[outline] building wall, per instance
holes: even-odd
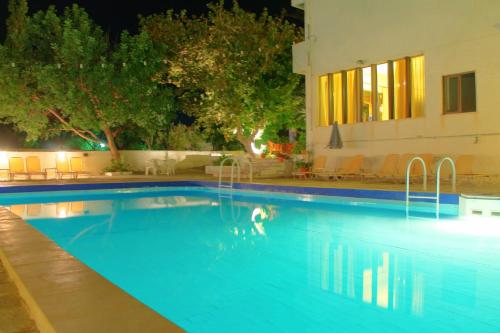
[[[181,170],[209,165],[220,156],[220,152],[208,151],[120,151],[125,162],[135,171],[144,171],[147,161],[154,159],[173,159],[177,160],[176,169]],[[66,151],[63,155],[67,158],[74,156],[82,157],[85,169],[95,175],[102,174],[103,169],[111,165],[111,154],[107,151]],[[39,156],[42,169],[49,168],[54,168],[56,164],[56,160],[61,152],[51,151],[4,151],[0,153],[0,169],[8,169],[8,157],[18,157]],[[242,152],[229,152],[232,154],[241,154]],[[1,174],[0,178],[5,175]]]
[[[473,154],[477,156],[477,171],[500,174],[500,80],[500,0],[406,0],[384,0],[380,1],[362,0],[347,1],[337,0],[305,0],[305,17],[306,41],[294,50],[294,56],[303,63],[294,65],[295,70],[306,75],[307,88],[308,142],[315,154],[326,154],[330,156],[346,156],[361,153],[369,157],[381,156],[391,153],[432,153],[439,155]],[[359,67],[360,60],[366,65],[379,63],[420,54],[425,55],[425,116],[421,118],[383,121],[339,126],[345,147],[340,150],[330,150],[325,148],[330,137],[331,127],[318,127],[318,75]],[[442,115],[442,76],[475,70],[476,76],[476,112],[471,113]]]

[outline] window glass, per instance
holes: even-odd
[[[424,56],[416,56],[365,67],[319,76],[319,126],[328,126],[336,122],[340,124],[351,124],[376,120],[402,119],[412,117],[420,117],[424,115],[425,82],[425,75]],[[446,112],[460,112],[462,104],[464,110],[475,111],[475,79],[474,74],[467,74],[461,82],[461,77],[456,75],[445,78],[446,100]],[[463,88],[464,93],[460,94]]]
[[[446,77],[444,83],[445,105],[445,112],[447,113],[458,112],[459,110],[458,105],[459,107],[459,78],[458,76]]]
[[[377,96],[378,108],[377,113],[378,111],[377,118],[379,120],[390,120],[389,109],[389,102],[388,79],[388,65],[389,64],[385,63],[377,65]]]
[[[354,124],[356,121],[357,117],[356,117],[359,106],[358,81],[358,76],[355,70],[347,71],[347,124]]]
[[[338,123],[339,124],[343,124],[346,122],[343,118],[343,107],[342,84],[342,73],[334,73],[333,76],[333,102],[334,114],[334,118]]]
[[[329,92],[328,75],[324,75],[319,77],[319,126],[329,126]]]
[[[475,77],[475,73],[469,73],[461,75],[461,100],[462,112],[470,112],[476,110],[476,100]]]
[[[366,67],[362,69],[362,74],[363,82],[362,86],[363,92],[362,100],[363,102],[361,110],[361,121],[365,122],[373,120],[373,116],[372,93],[372,82],[371,67]]]
[[[408,99],[409,97],[407,91],[407,61],[404,59],[393,61],[394,85],[394,119],[403,119],[409,117]]]
[[[420,56],[416,57],[411,57],[411,67],[410,71],[411,75],[411,113],[412,117],[420,117],[424,115],[424,99],[425,87],[424,60],[424,56]]]

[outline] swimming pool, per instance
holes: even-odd
[[[405,206],[397,202],[244,191],[226,192],[203,188],[158,188],[38,193],[3,196],[0,201],[71,254],[121,288],[189,332],[443,332],[498,332],[500,328],[500,261],[500,228],[495,221],[466,220],[458,218],[456,206],[443,207],[440,220],[434,218],[432,206],[420,204],[407,218]]]

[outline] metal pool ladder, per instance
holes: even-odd
[[[235,173],[235,167],[236,169],[238,182],[240,182],[241,176],[241,171],[240,162],[235,158],[231,157],[227,157],[221,161],[219,169],[219,180],[218,185],[219,189],[224,188],[226,188],[233,189]],[[230,179],[228,184],[224,184],[222,180],[223,174],[223,168],[226,162],[231,162],[231,172]]]
[[[445,162],[449,162],[452,170],[452,191],[456,193],[456,169],[454,161],[449,157],[444,157],[440,159],[437,163],[436,168],[436,195],[410,195],[410,184],[411,168],[414,162],[418,160],[421,164],[423,169],[423,188],[425,192],[427,189],[427,168],[424,160],[421,157],[417,156],[410,160],[407,166],[406,171],[406,211],[408,216],[409,209],[410,199],[423,199],[434,200],[436,207],[436,216],[439,217],[440,199],[440,183],[441,167]]]

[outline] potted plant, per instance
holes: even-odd
[[[307,161],[301,160],[299,160],[295,162],[295,166],[298,171],[301,172],[308,172],[311,170],[312,164],[312,163]]]
[[[131,175],[133,173],[132,172],[129,165],[122,161],[117,161],[113,160],[110,166],[103,169],[104,175],[107,176],[127,175]]]

